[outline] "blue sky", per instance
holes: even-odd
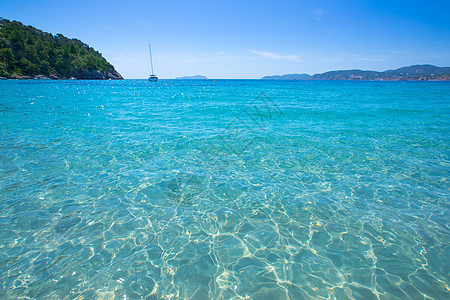
[[[450,66],[450,1],[358,0],[285,0],[272,1],[260,0],[211,0],[117,1],[113,0],[41,1],[14,1],[0,0],[0,16],[12,20],[16,20],[54,34],[60,33],[71,38],[77,38],[98,50],[126,78],[146,78],[150,71],[148,52],[148,42],[152,44],[155,73],[161,78],[172,78],[180,76],[201,74],[211,78],[259,78],[266,75],[294,73],[319,73],[331,70],[356,68],[360,69],[383,70],[415,64],[432,64],[440,66]]]

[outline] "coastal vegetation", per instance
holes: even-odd
[[[97,51],[91,47],[77,39],[70,39],[60,34],[53,35],[30,26],[26,26],[17,21],[10,21],[6,19],[0,18],[0,77],[26,79],[38,77],[44,78],[61,79],[75,78],[80,79],[124,79],[108,61]]]

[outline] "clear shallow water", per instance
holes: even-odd
[[[450,83],[296,82],[219,80],[213,81],[71,81],[8,81],[0,81],[0,299],[216,299],[402,299],[449,299],[449,185]]]

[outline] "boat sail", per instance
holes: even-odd
[[[149,43],[150,62],[151,64],[151,69],[152,73],[151,74],[148,78],[148,80],[153,82],[158,81],[158,78],[155,74],[154,76],[153,66],[151,50],[151,47]]]

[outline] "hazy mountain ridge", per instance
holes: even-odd
[[[205,80],[209,79],[205,76],[201,75],[195,75],[191,76],[188,76],[178,77],[174,79],[183,80]]]
[[[287,74],[283,75],[279,75],[265,76],[260,79],[280,80],[303,80],[307,79],[311,77],[311,75],[307,74]]]
[[[277,79],[284,80],[282,79],[295,80],[354,80],[377,81],[403,81],[407,80],[418,81],[450,81],[450,67],[439,67],[426,64],[424,65],[414,65],[400,68],[393,70],[387,70],[382,72],[367,70],[360,70],[356,69],[352,70],[337,70],[313,75],[309,77],[305,77],[306,74],[293,74],[269,76],[264,77],[261,79]],[[298,75],[298,79],[294,77]]]

